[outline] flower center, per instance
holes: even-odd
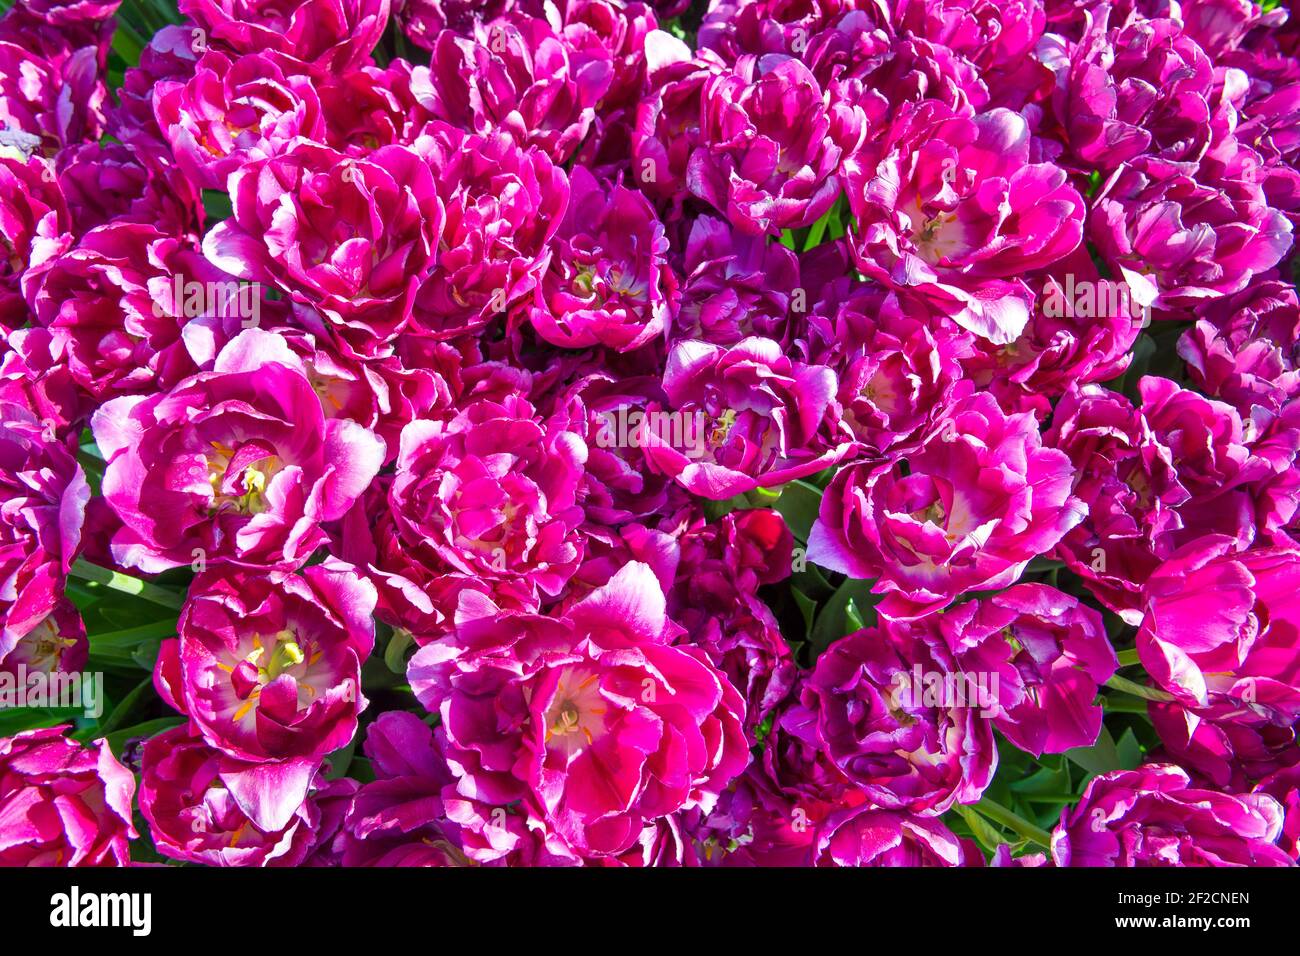
[[[314,649],[309,642],[306,648],[293,630],[285,629],[273,634],[264,642],[261,634],[253,633],[251,640],[251,650],[234,665],[221,664],[217,666],[229,673],[235,694],[243,702],[234,713],[233,720],[240,721],[259,705],[263,687],[287,673],[292,673],[295,678],[299,694],[299,708],[304,694],[308,700],[318,693],[310,684],[307,670],[321,658],[322,652]]]
[[[939,527],[943,527],[943,522],[946,517],[946,512],[941,501],[936,500],[923,510],[913,513],[919,522],[930,522]]]
[[[714,418],[708,437],[708,444],[714,448],[722,446],[727,440],[730,431],[736,421],[737,414],[734,409],[728,408],[719,416]]]
[[[63,654],[78,643],[75,639],[63,637],[58,631],[58,627],[52,615],[47,617],[22,639],[20,645],[28,655],[27,664],[29,670],[50,673],[58,670]]]
[[[568,667],[563,671],[557,684],[554,696],[544,715],[546,745],[551,749],[557,749],[571,755],[591,744],[605,732],[606,701],[600,693],[599,676],[593,669],[585,667]]]
[[[1015,655],[1019,655],[1024,649],[1024,645],[1019,641],[1010,625],[1001,629],[1001,635],[1012,649]]]
[[[1140,468],[1134,467],[1124,481],[1137,496],[1140,507],[1149,508],[1152,501],[1152,486],[1147,476]]]
[[[261,514],[266,508],[264,493],[270,480],[281,469],[277,456],[271,455],[246,465],[237,477],[236,490],[232,491],[228,477],[229,469],[236,452],[222,442],[212,441],[211,445],[215,452],[208,455],[209,482],[212,489],[212,499],[209,505],[209,513],[214,514],[223,510],[232,510],[245,515]]]
[[[595,282],[595,275],[593,270],[589,268],[581,268],[574,277],[572,283],[574,288],[584,296],[590,296],[594,290]]]

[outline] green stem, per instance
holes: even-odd
[[[1114,674],[1104,685],[1115,690],[1148,700],[1160,702],[1170,702],[1175,699],[1172,695],[1160,690],[1142,685]]]
[[[177,620],[173,617],[168,619],[140,626],[107,632],[97,633],[91,637],[92,649],[96,643],[105,644],[133,645],[142,641],[155,638],[172,636],[176,634]]]
[[[137,578],[94,565],[82,559],[78,559],[69,571],[72,576],[97,583],[117,591],[136,596],[155,604],[178,610],[184,605],[184,596]]]
[[[1030,803],[1057,804],[1072,804],[1081,801],[1081,794],[1021,794],[1021,799]]]
[[[1117,654],[1119,665],[1121,667],[1131,666],[1139,664],[1140,660],[1137,649],[1135,648],[1119,651]]]
[[[1050,849],[1051,836],[1048,832],[1001,805],[985,797],[974,805],[974,809],[990,820],[1013,831],[1022,838],[1032,841],[1045,849]]]
[[[808,251],[819,245],[826,230],[830,217],[834,213],[834,208],[813,223],[804,244],[804,252]]]
[[[147,43],[137,30],[128,23],[120,16],[115,22],[115,27],[110,44],[113,50],[117,52],[128,67],[136,65],[139,61],[141,54]]]
[[[1102,695],[1101,700],[1105,713],[1126,713],[1147,715],[1149,711],[1149,702],[1141,698],[1136,698],[1126,694],[1117,695]]]

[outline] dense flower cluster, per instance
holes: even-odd
[[[5,717],[0,736],[0,864],[109,865],[165,861],[224,866],[976,866],[1293,865],[1300,856],[1300,313],[1292,235],[1300,220],[1300,42],[1285,9],[1243,0],[491,0],[184,0],[161,30],[111,0],[19,0],[0,22],[0,679],[109,676],[112,711],[61,728]]]

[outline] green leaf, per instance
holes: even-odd
[[[174,619],[158,621],[136,627],[106,632],[101,631],[97,633],[94,625],[99,619],[88,616],[87,627],[90,638],[90,669],[128,671],[152,671],[163,638],[175,636],[177,624]]]
[[[406,663],[405,654],[414,644],[413,635],[402,627],[394,631],[386,646],[384,653],[384,662],[394,674],[406,674]]]
[[[797,607],[805,623],[804,637],[805,641],[810,637],[817,606],[816,601],[808,597],[796,588],[792,588],[791,593]]]
[[[1071,789],[1071,776],[1067,765],[1063,760],[1059,769],[1042,767],[1029,776],[1010,783],[1010,789],[1016,793],[1026,797],[1057,793],[1069,793]]]
[[[820,568],[815,565],[805,563],[802,568],[797,567],[800,562],[796,562],[796,566],[790,580],[792,585],[814,601],[818,602],[828,599],[836,589],[827,579]]]
[[[74,563],[70,571],[71,576],[158,604],[178,611],[184,603],[184,595],[141,579],[92,564],[79,557]]]
[[[848,579],[836,590],[816,618],[810,636],[810,642],[815,652],[819,653],[832,643],[850,632],[849,603],[854,602],[858,620],[862,621],[868,616],[874,624],[874,596],[871,592],[872,581]],[[865,615],[858,609],[871,608],[870,613]],[[868,624],[862,623],[856,630]]]
[[[33,708],[25,707],[0,710],[0,737],[9,737],[25,730],[49,727],[72,722],[82,714],[79,708]]]
[[[131,26],[125,19],[119,17],[115,22],[115,27],[111,41],[112,50],[121,57],[125,65],[129,67],[138,64],[141,53],[148,43],[136,29]]]
[[[1123,764],[1115,742],[1109,730],[1103,724],[1097,741],[1092,747],[1072,749],[1065,751],[1065,756],[1089,773],[1100,774],[1116,770],[1123,769]]]
[[[363,731],[358,730],[351,741],[344,747],[332,753],[326,758],[330,770],[324,775],[330,780],[338,779],[346,775],[352,763],[358,741]]]
[[[818,515],[822,494],[817,488],[803,481],[795,480],[785,485],[780,496],[772,506],[784,518],[794,537],[802,543],[806,543],[810,530]]]
[[[820,245],[827,230],[828,226],[839,223],[840,213],[840,196],[835,202],[810,228],[804,244],[804,252],[808,251]]]
[[[1050,832],[1031,821],[1025,819],[1019,814],[1000,805],[984,796],[972,809],[1001,826],[1008,828],[1024,839],[1034,842],[1044,848],[1050,847]]]
[[[144,708],[140,705],[151,702],[151,693],[153,689],[152,674],[138,683],[135,688],[122,699],[109,715],[100,722],[97,735],[104,735],[120,729],[130,719],[139,715],[136,713]]]
[[[846,624],[849,634],[864,629],[867,625],[863,614],[859,611],[856,602],[851,597],[847,602],[845,610]]]
[[[1136,697],[1159,702],[1170,702],[1175,699],[1172,695],[1159,689],[1140,684],[1116,674],[1110,677],[1104,684],[1107,688]]]
[[[997,829],[992,826],[986,819],[971,806],[958,804],[953,807],[967,825],[975,838],[987,851],[994,852],[998,846],[1008,842]]]
[[[1141,698],[1126,694],[1111,693],[1101,697],[1101,703],[1106,714],[1136,714],[1146,716],[1149,712],[1149,702]]]
[[[1117,744],[1117,751],[1121,767],[1126,770],[1136,769],[1143,761],[1143,753],[1142,748],[1134,733],[1133,729],[1130,727],[1125,729]]]
[[[210,225],[228,218],[234,213],[229,195],[222,191],[209,189],[202,192],[202,200],[205,213]]]
[[[1140,659],[1136,648],[1121,650],[1117,652],[1117,656],[1120,667],[1132,666],[1140,664]]]
[[[721,500],[705,500],[703,504],[706,519],[710,521],[716,521],[735,510],[751,507],[744,495],[737,495],[730,498]]]

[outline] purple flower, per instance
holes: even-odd
[[[1272,485],[1291,471],[1297,440],[1295,423],[1262,410],[1245,422],[1234,409],[1162,378],[1147,376],[1138,383],[1143,405],[1136,410],[1124,397],[1096,386],[1087,386],[1062,398],[1044,442],[1067,453],[1077,470],[1074,492],[1088,507],[1086,519],[1063,539],[1057,553],[1075,572],[1083,576],[1098,599],[1131,623],[1139,623],[1140,591],[1148,576],[1178,548],[1208,534],[1228,535],[1243,549],[1275,521],[1266,513]]]
[[[879,29],[893,25],[891,13],[884,4],[862,3],[851,0],[820,0],[812,4],[797,0],[711,0],[698,32],[699,47],[715,52],[732,64],[743,54],[761,55],[772,53],[799,55],[808,47],[811,39],[834,25],[868,36]]]
[[[196,730],[210,746],[242,762],[276,761],[317,765],[326,754],[345,745],[356,731],[357,717],[367,703],[360,690],[360,665],[373,648],[374,587],[352,567],[334,559],[279,578],[213,571],[195,580],[178,625],[179,638],[164,643],[155,680],[166,698],[190,718]]]
[[[636,437],[650,407],[661,407],[665,399],[658,377],[642,376],[619,378],[602,371],[579,378],[566,395],[563,407],[572,408],[576,425],[585,417],[585,429],[581,434],[587,447],[585,473],[580,495],[589,522],[613,528],[634,520],[651,520],[655,515],[671,514],[684,504],[688,496],[670,477],[657,473],[648,467],[640,441]]]
[[[136,781],[130,771],[120,765],[103,739],[86,748],[65,737],[67,726],[29,730],[8,738],[0,738],[0,866],[129,866],[129,841],[137,836],[131,820]]]
[[[61,150],[57,159],[59,185],[66,199],[73,226],[73,234],[78,240],[97,227],[113,223],[139,223],[154,226],[161,234],[197,242],[203,217],[200,189],[177,167],[169,163],[161,166],[154,159],[136,147],[117,143],[86,143],[78,147]]]
[[[826,318],[816,313],[809,320],[813,352],[819,363],[836,369],[839,379],[838,400],[844,425],[856,440],[862,455],[875,461],[913,449],[946,408],[963,373],[959,358],[970,352],[973,337],[946,320],[931,321],[908,315],[895,294],[884,295],[877,285],[864,285],[846,296],[831,296]]]
[[[367,731],[363,750],[373,766],[376,779],[363,785],[355,795],[344,822],[342,863],[346,866],[466,866],[472,863],[461,848],[461,828],[448,819],[448,808],[443,801],[444,791],[450,800],[455,800],[455,781],[433,731],[415,715],[394,710],[380,715]],[[507,814],[504,810],[489,825],[508,841],[510,828],[503,822]],[[492,856],[475,856],[477,862],[487,862]]]
[[[143,747],[139,803],[157,850],[171,859],[214,866],[273,867],[301,865],[317,843],[321,817],[319,803],[341,790],[355,789],[353,781],[342,780],[327,784],[320,777],[314,782],[318,792],[288,809],[283,819],[266,819],[239,784],[238,775],[245,765],[211,748],[184,727],[177,727],[151,738]]]
[[[132,148],[142,160],[159,170],[172,162],[169,149],[156,120],[153,105],[153,91],[158,82],[172,80],[183,82],[192,76],[199,56],[193,26],[167,25],[157,32],[141,52],[138,63],[125,71],[121,86],[117,91],[118,107],[109,115],[109,131],[116,139]]]
[[[39,56],[56,68],[60,67],[80,49],[93,48],[93,58],[101,69],[106,65],[120,0],[67,0],[31,0],[11,7],[0,20],[0,40],[11,42]]]
[[[326,321],[328,329],[359,356],[384,355],[396,336],[406,327],[420,282],[432,271],[444,219],[430,166],[417,152],[402,146],[385,146],[358,160],[308,141],[299,141],[286,152],[239,168],[230,175],[229,187],[234,215],[213,228],[204,239],[204,252],[212,263],[240,278],[275,285],[288,293],[292,300],[314,308]]]
[[[418,328],[442,339],[478,329],[533,291],[550,262],[552,240],[564,219],[569,199],[569,184],[564,172],[536,148],[521,149],[506,135],[469,136],[442,124],[434,124],[417,144],[436,172],[439,195],[445,210],[445,227],[435,269],[421,288],[416,302]]]
[[[302,365],[281,336],[249,328],[223,349],[212,371],[193,375],[165,394],[116,398],[104,404],[91,421],[96,440],[107,461],[102,491],[124,524],[111,543],[116,561],[151,573],[186,564],[226,560],[253,565],[298,566],[325,540],[320,523],[340,519],[375,476],[385,456],[383,441],[350,419],[327,419]]]
[[[1283,832],[1278,845],[1294,860],[1300,861],[1300,765],[1293,765],[1276,773],[1259,783],[1255,790],[1271,795],[1282,805],[1284,813]]]
[[[407,674],[422,704],[441,715],[447,758],[461,794],[503,811],[514,803],[533,828],[541,828],[583,858],[597,859],[626,852],[655,819],[688,808],[710,809],[725,786],[749,762],[742,726],[744,705],[739,694],[698,648],[669,644],[680,629],[666,618],[663,592],[648,565],[632,563],[561,616],[512,613],[469,591],[462,594],[453,640],[426,645],[413,658]]]
[[[982,861],[976,849],[956,837],[940,820],[898,812],[876,809],[867,803],[852,808],[836,811],[822,823],[817,837],[816,865],[848,867],[895,867],[940,866],[949,867],[969,865],[968,856]]]
[[[566,38],[576,46],[593,49],[592,58],[600,58],[597,49],[607,51],[612,61],[613,75],[609,89],[601,98],[597,107],[597,139],[614,124],[622,124],[629,112],[634,113],[644,85],[646,72],[645,42],[648,35],[658,27],[659,20],[652,6],[640,2],[621,0],[569,0],[564,5],[563,18]]]
[[[256,53],[274,50],[315,65],[323,70],[342,72],[365,63],[388,23],[390,0],[293,0],[288,4],[275,0],[180,0],[180,10],[208,33],[207,44],[229,49],[237,53]]]
[[[1028,324],[1015,340],[1001,346],[979,339],[971,353],[962,357],[962,367],[978,386],[990,389],[1004,408],[1013,411],[1033,410],[1040,419],[1046,416],[1051,399],[1081,385],[1112,380],[1124,372],[1131,362],[1133,346],[1142,328],[1143,311],[1124,284],[1102,278],[1083,245],[1047,272],[1033,276],[1029,281],[1036,299]]]
[[[20,405],[42,421],[54,437],[70,443],[74,428],[78,430],[94,409],[94,402],[75,382],[59,348],[48,330],[36,326],[10,333],[0,348],[0,401]]]
[[[798,256],[786,246],[730,228],[724,220],[703,214],[693,221],[684,248],[682,295],[675,328],[678,338],[698,338],[720,345],[733,345],[752,335],[784,342],[788,339],[787,331],[798,312],[797,289],[801,288]],[[803,311],[808,312],[808,303],[803,302]]]
[[[1130,160],[1145,155],[1176,163],[1197,164],[1215,140],[1231,132],[1236,117],[1216,76],[1215,65],[1177,19],[1112,18],[1113,9],[1101,5],[1089,14],[1087,29],[1078,44],[1063,45],[1058,37],[1047,42],[1043,57],[1057,77],[1051,105],[1062,126],[1063,141],[1080,167],[1108,172]]]
[[[1300,716],[1300,618],[1292,612],[1290,597],[1300,585],[1300,553],[1293,549],[1255,549],[1239,554],[1233,553],[1235,542],[1223,536],[1207,535],[1177,552],[1147,580],[1144,590],[1145,611],[1136,643],[1143,665],[1156,683],[1186,706],[1231,705],[1213,715],[1219,720],[1289,729]]]
[[[734,686],[743,691],[746,703],[746,731],[754,741],[758,729],[794,686],[797,667],[775,618],[758,593],[760,587],[789,577],[792,561],[793,537],[779,513],[761,508],[731,512],[716,523],[703,524],[680,538],[680,554],[668,607],[671,617],[686,628],[690,643],[703,649]]]
[[[683,203],[688,199],[687,178],[688,164],[695,151],[704,141],[702,130],[704,119],[701,106],[704,87],[725,70],[717,56],[704,48],[694,55],[682,41],[663,31],[652,31],[645,41],[647,64],[647,89],[638,107],[631,141],[634,178],[639,188],[657,201],[672,204],[667,219],[678,219]]]
[[[433,49],[433,43],[442,31],[449,30],[468,37],[483,23],[493,20],[520,6],[518,0],[394,0],[393,15],[405,35],[418,46],[424,49]]]
[[[675,309],[677,280],[666,260],[668,241],[652,206],[642,194],[619,185],[604,184],[578,165],[571,174],[569,204],[563,221],[552,242],[550,265],[536,289],[533,303],[527,310],[528,319],[540,337],[565,349],[602,345],[625,352],[665,335]]]
[[[1188,774],[1173,765],[1149,764],[1134,771],[1116,771],[1096,776],[1088,785],[1079,804],[1063,810],[1060,825],[1053,831],[1051,853],[1057,866],[1289,866],[1293,861],[1275,844],[1282,830],[1282,809],[1274,799],[1262,793],[1237,795],[1191,788]]]
[[[0,265],[0,334],[21,328],[28,323],[29,312],[22,293],[23,284],[33,284],[55,258],[69,247],[71,222],[66,203],[53,167],[43,159],[33,158],[24,162],[8,156],[0,156],[0,241],[10,254]]]
[[[982,600],[964,602],[944,613],[939,626],[962,671],[998,681],[992,689],[998,712],[992,719],[998,730],[1020,749],[1037,756],[1095,744],[1102,725],[1102,708],[1095,702],[1099,688],[1119,666],[1099,613],[1066,594],[1042,584],[1025,583]]]
[[[0,130],[7,140],[6,145],[18,148],[25,158],[36,152],[50,156],[59,148],[99,139],[105,122],[104,107],[107,97],[95,46],[86,46],[53,59],[47,59],[9,39],[0,39]],[[45,26],[42,32],[59,36],[54,28]]]
[[[849,445],[837,434],[829,436],[823,420],[836,392],[836,374],[826,367],[790,360],[776,341],[751,336],[729,348],[694,340],[679,340],[670,352],[663,379],[669,406],[653,410],[639,437],[651,467],[672,476],[691,493],[719,501],[760,487],[772,487],[832,465],[846,454]]]
[[[879,808],[933,816],[943,813],[955,803],[976,803],[991,781],[998,762],[991,721],[981,713],[993,705],[985,690],[972,686],[931,626],[929,622],[860,630],[835,642],[817,658],[814,672],[801,691],[802,709],[815,721],[818,737],[835,766],[865,793],[870,802]]]
[[[20,639],[42,624],[61,603],[66,577],[80,545],[84,514],[90,491],[82,469],[66,446],[55,440],[53,423],[43,423],[22,406],[0,401],[0,555],[0,661],[11,652]]]
[[[821,87],[806,66],[796,58],[743,59],[734,71],[713,76],[702,86],[700,144],[691,154],[685,171],[689,193],[709,203],[743,233],[779,235],[782,230],[810,225],[828,211],[840,192],[839,168],[842,152],[852,150],[863,133],[859,128],[833,128]]]
[[[1244,418],[1256,404],[1278,411],[1300,392],[1300,301],[1293,286],[1279,281],[1254,283],[1235,295],[1208,301],[1200,311],[1201,319],[1179,339],[1178,353],[1187,363],[1189,377],[1202,392],[1231,403]]]
[[[430,120],[430,113],[419,105],[413,83],[414,68],[407,60],[395,59],[384,69],[371,65],[341,74],[312,71],[308,74],[320,104],[321,118],[324,124],[323,143],[353,158],[364,158],[381,146],[397,145],[410,146],[418,137],[421,130]],[[275,140],[272,145],[287,145],[293,141]]]
[[[890,464],[856,463],[840,469],[826,490],[809,539],[808,560],[858,579],[878,579],[872,590],[887,595],[878,607],[889,618],[913,618],[947,606],[959,594],[972,590],[995,590],[1013,584],[1033,557],[1047,553],[1086,515],[1083,503],[1071,494],[1072,472],[1068,458],[1056,449],[1044,448],[1031,413],[1004,415],[993,396],[981,392],[955,401],[917,450]]]
[[[271,156],[296,137],[319,140],[325,135],[320,100],[302,65],[274,53],[256,53],[232,58],[213,50],[197,61],[194,74],[186,82],[162,81],[155,88],[154,110],[161,130],[185,176],[201,188],[225,190],[227,177],[242,165]]]
[[[1138,302],[1178,319],[1204,299],[1239,292],[1255,277],[1276,265],[1292,244],[1292,225],[1283,213],[1268,206],[1260,184],[1259,155],[1230,138],[1210,150],[1194,178],[1183,165],[1146,157],[1123,164],[1105,181],[1091,203],[1088,236],[1102,257],[1127,283]]]
[[[865,32],[863,27],[869,15],[864,11],[847,14],[809,40],[807,52],[802,54],[819,80],[828,90],[834,114],[847,117],[860,111],[870,129],[885,128],[918,102],[929,100],[950,108],[954,114],[970,116],[990,105],[990,92],[973,63],[942,44],[910,35],[890,36],[883,31]],[[870,135],[861,145],[858,160],[866,168],[872,168],[883,156],[889,142]],[[1033,88],[1020,85],[1022,92]]]
[[[1032,160],[1029,125],[1021,115],[1000,108],[970,118],[928,101],[904,112],[889,126],[881,160],[874,167],[852,158],[845,163],[849,202],[855,218],[852,247],[856,261],[866,276],[921,297],[933,308],[947,313],[959,324],[999,345],[1015,340],[1027,323],[1033,295],[1020,276],[1064,257],[1080,244],[1085,206],[1060,167]]]
[[[391,584],[404,590],[407,581],[419,586],[432,575],[456,573],[488,581],[526,604],[557,596],[582,555],[578,530],[584,515],[576,499],[588,447],[564,414],[541,420],[527,402],[514,397],[500,403],[486,399],[474,402],[449,421],[415,421],[403,430],[397,470],[388,494],[389,520],[380,519],[380,568],[405,580]]]
[[[48,270],[27,290],[37,323],[51,332],[54,348],[64,357],[74,381],[96,401],[170,388],[198,370],[181,338],[186,319],[213,312],[234,313],[258,293],[256,288],[240,288],[236,279],[210,265],[193,245],[140,223],[115,222],[89,231],[76,246],[48,264]]]
[[[992,104],[1020,109],[1026,101],[1037,101],[1050,85],[1051,75],[1036,52],[1047,24],[1042,0],[904,0],[896,6],[895,19],[900,31],[938,44],[971,61],[978,69],[994,100]]]
[[[27,674],[80,674],[88,660],[89,645],[84,622],[76,606],[69,599],[61,598],[48,615],[24,635],[5,653],[6,641],[0,638],[0,670],[17,676],[21,666]]]
[[[469,133],[507,132],[521,147],[537,146],[559,165],[572,157],[592,129],[597,105],[609,90],[615,72],[610,53],[602,44],[579,44],[565,32],[557,33],[545,19],[510,14],[475,27],[473,39],[448,30],[439,34],[431,46],[432,60],[428,68],[416,68],[412,86],[422,104],[433,116]]]

